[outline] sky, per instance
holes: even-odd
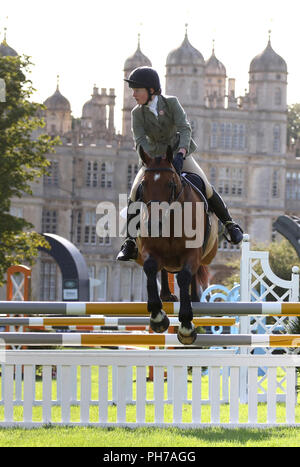
[[[121,131],[121,112],[123,96],[123,70],[125,60],[135,52],[139,33],[141,38],[141,50],[151,61],[153,67],[160,73],[163,91],[165,86],[165,64],[168,53],[179,47],[184,38],[186,23],[190,42],[207,60],[211,54],[213,40],[215,40],[215,52],[218,59],[225,65],[228,78],[236,78],[236,95],[243,95],[248,86],[248,73],[251,60],[266,48],[270,29],[272,48],[288,62],[288,104],[300,102],[300,62],[299,55],[300,37],[299,30],[300,0],[209,0],[80,0],[0,0],[0,42],[7,27],[7,43],[20,54],[29,55],[34,64],[30,78],[36,91],[34,101],[42,102],[55,92],[58,73],[60,91],[70,101],[73,117],[80,117],[83,105],[91,96],[94,84],[99,88],[115,88],[116,97],[115,123],[117,131]]]

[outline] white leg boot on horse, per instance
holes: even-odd
[[[177,332],[178,340],[183,344],[187,345],[191,345],[196,340],[197,334],[195,327],[192,321],[193,319],[193,315],[190,296],[189,293],[189,288],[192,281],[192,274],[188,265],[184,265],[186,266],[177,274],[177,282],[180,289],[180,304],[179,317],[180,325]]]

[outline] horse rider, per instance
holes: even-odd
[[[227,207],[221,197],[212,186],[204,173],[191,154],[198,148],[191,136],[192,131],[185,112],[175,96],[162,96],[159,74],[151,67],[141,66],[132,71],[126,81],[133,90],[133,96],[137,103],[131,113],[132,130],[136,151],[141,144],[143,148],[150,156],[164,155],[169,144],[176,153],[173,159],[173,165],[179,175],[182,171],[195,173],[200,176],[204,183],[209,207],[217,216],[224,225],[232,243],[236,244],[240,243],[243,237],[243,232],[239,225],[232,220]],[[125,261],[137,258],[138,251],[135,239],[129,235],[128,225],[131,219],[135,217],[136,214],[127,214],[127,237],[118,255],[116,260]],[[143,178],[145,168],[143,165],[136,176],[131,189],[128,205],[136,200],[136,191]]]

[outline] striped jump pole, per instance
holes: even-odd
[[[11,315],[15,314],[38,315],[48,314],[57,315],[79,316],[90,315],[103,315],[112,316],[116,315],[131,316],[149,316],[146,302],[28,302],[18,302],[2,301],[0,304],[0,314],[4,314]],[[254,316],[259,315],[278,316],[282,315],[289,316],[300,316],[300,303],[284,302],[214,302],[210,303],[206,302],[193,302],[192,305],[194,316]],[[163,302],[163,310],[169,315],[178,315],[180,303]]]
[[[126,334],[118,333],[44,333],[40,332],[36,333],[7,332],[5,333],[0,333],[0,342],[4,345],[48,346],[132,346],[150,346],[173,347],[184,347],[177,339],[177,336],[173,334],[136,334],[130,333]],[[300,334],[296,335],[280,334],[282,335],[268,335],[264,334],[250,335],[243,334],[239,335],[224,335],[198,334],[196,340],[193,345],[185,347],[235,346],[264,347],[300,347]]]
[[[50,326],[150,326],[150,317],[74,317],[76,318],[68,317],[46,317],[48,318],[40,317],[7,317],[9,318],[0,317],[0,326],[27,326],[31,327]],[[213,318],[198,317],[193,319],[194,326],[232,326],[236,324],[236,320],[232,318],[215,317]],[[177,326],[180,324],[177,317],[170,317],[170,326]]]

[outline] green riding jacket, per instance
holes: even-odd
[[[136,150],[142,145],[143,149],[151,156],[161,156],[166,154],[167,145],[170,145],[174,152],[180,148],[185,148],[188,155],[195,151],[197,147],[191,136],[192,132],[184,110],[175,96],[165,96],[159,95],[157,105],[157,118],[147,105],[138,105],[131,111],[132,125],[132,129]]]

